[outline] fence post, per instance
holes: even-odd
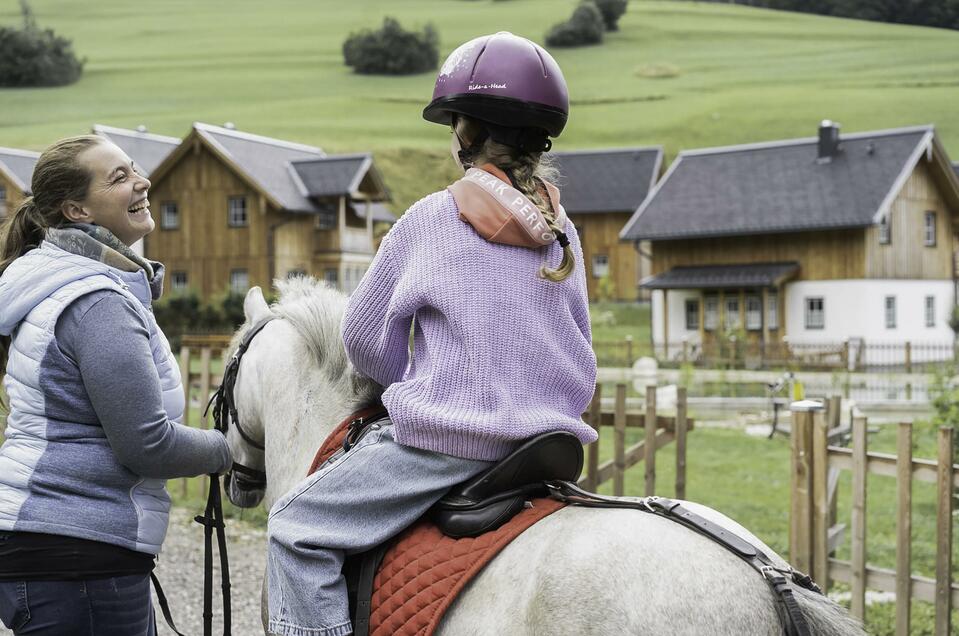
[[[655,482],[656,478],[655,463],[657,420],[656,411],[656,385],[646,386],[646,410],[644,426],[645,440],[644,448],[645,478],[645,496],[652,496],[655,492]]]
[[[626,406],[626,385],[620,382],[616,387],[614,422],[614,475],[613,492],[614,496],[623,496],[624,492],[625,448]]]
[[[852,449],[853,471],[851,522],[852,543],[851,548],[851,614],[863,621],[865,612],[866,544],[866,499],[867,477],[867,419],[863,416],[853,417],[852,432]]]
[[[811,575],[824,590],[828,591],[829,586],[828,567],[828,533],[830,526],[830,505],[828,483],[828,428],[832,422],[827,421],[826,414],[823,410],[812,411],[813,420],[812,441],[813,457],[812,461],[813,511],[813,535],[812,539],[813,559]]]
[[[952,513],[953,505],[953,447],[954,443],[952,427],[944,426],[939,428],[938,443],[937,495],[938,500],[937,511],[937,547],[935,597],[935,636],[948,636],[951,632]]]
[[[910,627],[911,599],[911,518],[912,470],[912,423],[905,422],[899,424],[897,438],[897,489],[896,564],[896,636],[908,636]]]
[[[598,470],[600,437],[595,442],[589,445],[587,449],[587,478],[588,482],[586,490],[594,492],[598,489]],[[598,437],[601,434],[601,403],[602,385],[596,384],[593,398],[589,408],[589,417],[591,426],[596,430]]]
[[[676,472],[675,497],[679,499],[685,499],[686,483],[686,448],[687,426],[687,391],[686,387],[677,387],[677,405],[675,430],[676,442]]]
[[[808,399],[791,404],[791,419],[792,423],[791,436],[791,503],[789,545],[790,562],[798,569],[804,572],[811,572],[812,534],[812,433],[813,411],[822,409],[822,404]]]
[[[626,352],[627,358],[627,362],[626,366],[632,366],[634,361],[633,352],[633,336],[628,334],[625,337]]]
[[[688,347],[689,343],[687,337],[684,337],[682,341],[682,363],[685,364],[688,362]]]
[[[180,352],[179,367],[185,398],[185,407],[182,419],[182,425],[189,426],[190,419],[190,348],[186,346],[182,346]],[[180,481],[181,496],[185,498],[188,493],[188,478],[183,477]]]
[[[912,349],[910,341],[905,341],[905,370],[907,374],[912,374]]]

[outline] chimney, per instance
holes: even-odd
[[[840,151],[840,134],[839,136],[840,125],[830,120],[823,120],[820,125],[819,130],[817,163],[827,163],[837,156]]]
[[[225,128],[231,130],[235,130],[236,128],[235,124],[233,122],[229,121],[223,124],[223,128]]]
[[[136,131],[140,133],[147,133],[148,129],[146,125],[142,124],[141,124],[137,126]]]

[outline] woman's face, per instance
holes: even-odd
[[[118,147],[111,142],[105,141],[83,151],[78,157],[78,162],[92,174],[89,190],[85,199],[79,203],[79,210],[67,211],[67,217],[71,220],[99,225],[111,231],[120,241],[129,246],[149,233],[154,229],[154,222],[151,216],[147,197],[151,182],[134,168],[132,160]]]

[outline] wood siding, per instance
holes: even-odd
[[[282,220],[283,216],[268,208],[267,201],[207,149],[195,141],[193,146],[150,191],[151,209],[157,228],[145,239],[145,256],[165,263],[167,272],[165,287],[168,292],[172,273],[180,271],[187,272],[189,286],[205,298],[229,289],[231,270],[247,269],[250,286],[258,285],[268,290],[271,286],[267,239],[270,225]],[[228,227],[228,197],[246,196],[247,227]],[[176,202],[179,213],[179,229],[162,230],[160,215],[162,204],[168,201]]]
[[[952,223],[953,218],[925,161],[920,161],[916,169],[907,181],[892,205],[890,211],[891,241],[887,244],[879,244],[879,226],[870,227],[865,232],[865,277],[884,279],[951,279],[953,246]],[[931,247],[924,244],[925,232],[925,214],[928,210],[936,213],[936,245]]]
[[[800,264],[797,280],[857,279],[865,276],[865,263],[863,230],[853,229],[824,232],[812,232],[663,241],[653,241],[652,274],[660,274],[677,266],[735,264],[794,261]]]
[[[624,301],[635,301],[641,297],[638,288],[639,279],[648,273],[648,264],[645,271],[641,271],[641,259],[633,242],[620,242],[619,234],[631,215],[630,213],[569,214],[579,233],[584,253],[589,299],[595,301],[600,299],[599,286],[600,278],[593,276],[593,257],[597,255],[607,255],[609,265],[609,276],[613,286],[611,300]],[[648,294],[644,292],[642,297],[648,298]]]

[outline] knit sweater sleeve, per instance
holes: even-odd
[[[421,288],[417,280],[416,268],[406,266],[410,259],[409,252],[414,250],[418,242],[414,232],[410,231],[408,219],[402,218],[383,240],[371,266],[349,299],[342,323],[342,335],[347,354],[357,371],[386,387],[403,379],[409,360],[409,345],[412,322],[416,311],[423,303],[416,290]]]

